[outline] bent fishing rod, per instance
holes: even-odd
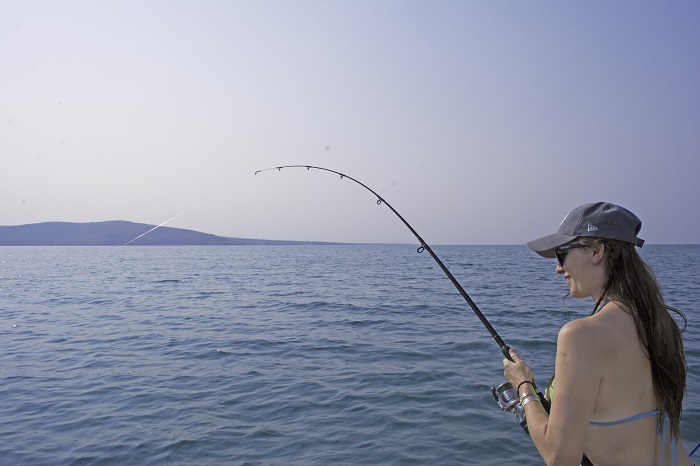
[[[428,252],[459,292],[500,347],[503,354],[509,361],[514,362],[510,354],[510,347],[505,343],[468,294],[431,248],[408,222],[380,195],[363,183],[352,177],[331,169],[308,165],[285,165],[255,171],[255,175],[264,172],[274,170],[280,171],[286,168],[303,168],[324,171],[339,175],[341,180],[346,178],[361,186],[377,197],[377,205],[384,204],[394,213],[419,241],[420,245],[417,249],[417,253]],[[509,381],[496,388],[491,388],[491,392],[501,410],[513,412],[516,420],[529,435],[523,407],[518,397],[518,391]],[[550,413],[550,404],[541,392],[536,392],[547,413]],[[581,462],[582,466],[593,466],[584,454]]]
[[[504,356],[511,361],[513,361],[510,355],[510,347],[505,343],[468,294],[431,248],[408,222],[380,195],[363,183],[349,176],[334,170],[321,167],[306,165],[286,165],[259,170],[255,172],[255,176],[259,173],[274,170],[280,171],[285,168],[304,168],[324,171],[339,175],[341,179],[348,179],[356,183],[372,193],[377,199],[377,205],[384,204],[395,214],[419,241],[420,245],[416,252],[420,253],[427,251],[456,288],[489,332],[501,349]]]

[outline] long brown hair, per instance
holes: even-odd
[[[632,244],[614,240],[579,237],[578,241],[588,247],[603,245],[607,256],[607,264],[608,280],[602,294],[597,300],[593,313],[604,300],[609,299],[618,301],[624,305],[623,309],[633,317],[639,339],[650,361],[655,394],[659,404],[659,428],[665,415],[669,417],[671,434],[678,438],[683,399],[686,388],[686,363],[681,332],[678,326],[669,313],[653,271],[639,255]]]

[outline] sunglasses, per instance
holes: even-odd
[[[571,249],[581,248],[585,248],[586,246],[580,243],[573,243],[569,244],[555,248],[554,252],[557,259],[560,267],[562,267],[566,256]]]

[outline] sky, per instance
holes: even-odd
[[[606,200],[633,210],[644,222],[640,235],[648,243],[700,243],[700,55],[700,2],[691,0],[665,2],[641,0],[593,1],[242,0],[216,1],[126,0],[78,1],[0,0],[0,226],[55,221],[84,222],[123,220],[197,230],[223,236],[266,239],[356,242],[416,242],[408,229],[366,189],[329,172],[291,169],[254,174],[257,170],[292,164],[321,166],[354,177],[381,195],[431,244],[519,244],[555,231],[565,214],[580,204]]]

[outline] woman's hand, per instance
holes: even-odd
[[[518,387],[522,382],[527,381],[535,382],[533,373],[529,366],[521,359],[517,351],[513,349],[510,349],[510,355],[513,361],[504,358],[503,362],[504,368],[504,375],[514,387]]]

